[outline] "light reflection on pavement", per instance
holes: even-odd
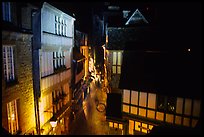
[[[109,128],[105,118],[105,111],[101,112],[96,109],[97,106],[96,105],[98,102],[106,105],[106,93],[99,88],[100,87],[95,86],[95,81],[93,80],[90,86],[90,92],[86,99],[84,100],[83,105],[83,109],[82,109],[76,114],[76,118],[72,126],[73,126],[71,131],[70,134],[75,135],[107,135],[109,131]]]

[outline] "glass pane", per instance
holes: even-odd
[[[200,115],[200,100],[194,100],[193,103],[193,116],[195,116],[199,117]]]
[[[185,105],[184,114],[189,115],[191,115],[191,106],[192,100],[190,99],[185,99]]]
[[[118,128],[118,123],[114,123],[114,128]]]
[[[117,55],[116,52],[113,52],[113,65],[116,65],[116,59]]]
[[[129,113],[129,106],[128,105],[124,105],[123,103],[123,112]]]
[[[140,92],[139,105],[140,106],[146,107],[147,95],[148,94],[144,92]]]
[[[136,91],[131,91],[131,104],[138,105],[138,92]]]
[[[150,108],[155,109],[156,101],[156,94],[149,93],[148,96],[148,108]]]
[[[155,119],[155,111],[149,110],[147,110],[147,117],[150,118]]]
[[[183,125],[186,126],[190,126],[190,118],[184,118],[183,121]]]
[[[126,103],[130,103],[130,90],[123,90],[123,102]]]
[[[181,125],[181,116],[175,116],[175,124]]]
[[[116,66],[112,66],[113,75],[114,74],[116,74]]]
[[[137,122],[136,120],[135,125],[135,130],[140,131],[141,123],[142,122]]]
[[[147,133],[147,124],[143,123],[142,124],[142,131],[143,133]]]
[[[117,65],[122,65],[122,62],[121,64],[122,60],[122,53],[120,52],[118,52],[118,61]]]
[[[162,121],[164,120],[164,113],[160,112],[157,112],[156,115],[156,119]]]
[[[134,125],[134,121],[133,120],[129,120],[129,134],[133,135]]]
[[[121,74],[121,66],[117,66],[117,74]]]
[[[113,122],[109,122],[109,127],[113,127]]]
[[[123,129],[123,125],[121,124],[119,124],[119,129]]]
[[[173,123],[173,118],[174,118],[172,114],[166,114],[166,122]]]
[[[137,115],[137,107],[135,107],[131,106],[131,113]]]
[[[139,115],[145,117],[146,117],[146,109],[140,108],[139,109]]]
[[[176,109],[176,113],[182,114],[183,104],[183,98],[177,98]]]

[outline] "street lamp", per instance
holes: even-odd
[[[53,129],[53,133],[55,133],[55,129],[57,125],[57,119],[54,115],[50,120],[50,124]]]

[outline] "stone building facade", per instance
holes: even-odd
[[[1,46],[2,50],[2,127],[8,131],[12,134],[35,134],[35,122],[34,101],[32,71],[32,33],[29,31],[25,31],[24,27],[19,27],[21,25],[17,18],[22,16],[17,12],[22,10],[21,6],[17,6],[17,3],[13,2],[2,2],[3,12],[3,16],[2,44]],[[28,9],[33,9],[32,6],[28,6]]]

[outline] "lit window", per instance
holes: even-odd
[[[109,122],[109,127],[113,127],[113,122]]]
[[[13,81],[15,80],[14,69],[14,59],[13,50],[13,46],[3,46],[3,56],[4,72],[4,76],[7,82]]]
[[[119,124],[119,129],[123,129],[123,125],[121,124]]]
[[[123,112],[129,113],[129,106],[128,105],[124,105],[123,103]]]
[[[150,118],[155,119],[155,111],[149,110],[147,110],[147,117]]]
[[[149,93],[148,96],[148,108],[150,108],[155,109],[156,103],[156,94]]]
[[[143,133],[147,133],[148,129],[147,126],[147,124],[143,123],[142,124],[142,131]]]
[[[134,121],[133,120],[129,120],[129,134],[133,135],[134,127]]]
[[[6,21],[11,22],[11,7],[10,2],[2,2],[2,12],[3,20]]]
[[[113,52],[113,57],[112,72],[114,74],[121,74],[121,70],[122,60],[122,52],[120,51],[118,52]]]
[[[166,114],[166,122],[173,123],[173,119],[175,117],[171,114]]]
[[[186,126],[190,126],[190,118],[184,118],[183,121],[183,125]]]
[[[156,115],[156,119],[162,121],[164,120],[164,113],[160,112],[157,112]]]
[[[181,116],[175,116],[175,124],[181,125],[181,118],[182,120]]]
[[[144,92],[140,92],[139,105],[139,106],[146,107],[147,95],[148,94]]]
[[[128,103],[129,105],[130,101],[130,90],[123,90],[123,101],[124,103]]]
[[[183,104],[183,98],[177,98],[176,109],[176,113],[181,114],[182,114]]]
[[[13,101],[8,103],[7,106],[8,121],[9,133],[13,134],[16,133],[19,128],[18,125],[18,118],[17,113],[18,115],[17,110],[17,104],[16,100]]]
[[[140,108],[139,109],[139,115],[145,117],[146,117],[146,109]]]
[[[190,99],[185,99],[185,105],[184,114],[189,115],[191,115],[191,108],[192,104],[191,106],[192,100]]]
[[[137,109],[139,108],[131,106],[131,114],[135,114],[136,116],[137,113]]]
[[[137,122],[136,120],[135,125],[135,130],[140,131],[141,127],[140,129],[141,125],[141,122]]]
[[[199,117],[200,115],[200,100],[194,100],[193,103],[193,116],[195,116]]]
[[[138,92],[136,91],[131,91],[131,104],[136,105],[138,105]]]

